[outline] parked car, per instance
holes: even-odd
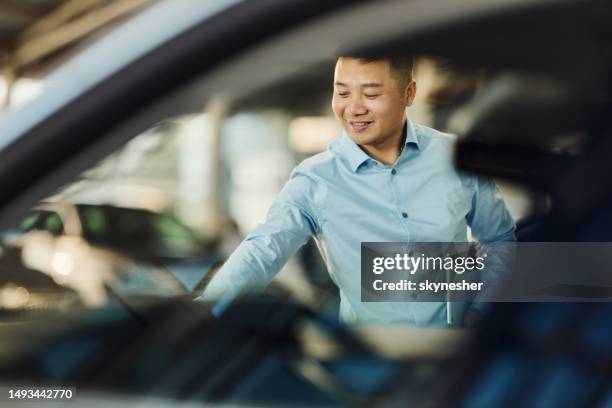
[[[101,306],[107,302],[107,289],[110,285],[121,294],[169,296],[184,295],[194,290],[218,260],[212,247],[202,242],[193,231],[171,215],[140,208],[129,208],[103,204],[77,204],[63,199],[39,204],[20,224],[18,229],[9,231],[4,238],[7,256],[20,257],[23,266],[43,273],[57,281],[78,291],[85,304]]]
[[[55,236],[64,236],[80,237],[88,243],[123,253],[133,258],[150,261],[164,259],[196,258],[205,254],[206,246],[190,229],[170,214],[160,213],[140,208],[128,208],[105,204],[72,203],[73,202],[45,202],[38,206],[20,223],[20,229],[23,233],[20,238],[21,246],[26,244],[28,233],[35,231],[46,231]]]

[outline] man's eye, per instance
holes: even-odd
[[[381,95],[379,94],[366,94],[365,96],[368,98],[373,99]]]
[[[343,97],[343,98],[348,97],[349,94],[345,92],[341,92],[337,94],[338,96]]]

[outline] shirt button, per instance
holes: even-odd
[[[402,215],[403,218],[408,218],[408,214],[405,212],[403,212]]]
[[[394,169],[392,169],[391,172],[392,175],[396,175],[397,171]]]

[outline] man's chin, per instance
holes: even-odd
[[[363,133],[358,133],[350,131],[347,131],[347,135],[349,136],[352,141],[359,145],[369,145],[373,143],[376,139],[376,136],[368,133],[369,134]]]

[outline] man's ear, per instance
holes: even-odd
[[[404,92],[405,106],[409,108],[412,104],[415,98],[416,92],[416,82],[413,78],[405,88]]]

